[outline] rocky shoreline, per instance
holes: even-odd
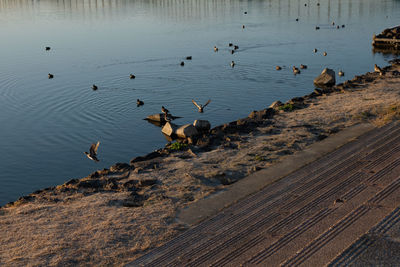
[[[277,114],[281,112],[289,112],[300,109],[307,108],[312,100],[320,96],[325,96],[334,93],[344,93],[349,90],[374,82],[377,79],[381,78],[378,72],[370,72],[365,74],[356,76],[352,79],[331,87],[321,88],[317,88],[309,94],[302,97],[295,97],[285,103],[276,100],[269,108],[257,111],[252,111],[248,117],[244,118],[214,127],[210,131],[195,138],[194,137],[183,139],[176,141],[182,144],[179,148],[170,143],[163,148],[154,151],[144,156],[140,156],[133,158],[129,163],[117,163],[109,168],[97,171],[82,179],[73,179],[59,186],[46,188],[21,197],[15,202],[11,202],[5,205],[4,208],[20,205],[28,202],[47,194],[60,192],[65,193],[69,192],[73,194],[80,190],[86,193],[95,193],[101,191],[132,191],[136,188],[151,186],[158,182],[154,179],[149,179],[134,181],[123,183],[118,182],[124,173],[132,171],[139,173],[144,170],[149,169],[157,169],[156,163],[162,158],[174,154],[186,152],[195,156],[198,153],[210,151],[220,146],[231,148],[239,148],[235,142],[240,140],[240,134],[249,134],[257,130],[258,127],[265,127],[272,124],[270,120]],[[336,132],[341,129],[331,129],[326,132],[314,128],[317,140],[322,140],[328,135]],[[228,185],[235,181],[225,179],[221,179],[222,185]],[[389,73],[393,67],[389,66],[382,69]],[[399,71],[394,70],[391,75],[400,76]],[[56,198],[48,198],[56,203],[60,200]],[[400,61],[392,61],[393,65],[400,64]],[[310,130],[312,131],[313,126],[309,125]]]
[[[250,113],[248,117],[218,126],[199,136],[172,143],[147,155],[133,158],[129,163],[118,163],[107,169],[97,171],[81,179],[73,179],[61,185],[36,191],[0,208],[0,231],[3,236],[9,233],[2,243],[0,251],[0,265],[40,264],[49,265],[73,265],[77,262],[85,264],[118,265],[131,261],[150,249],[160,245],[188,227],[176,221],[176,211],[191,203],[221,190],[252,173],[272,165],[286,156],[294,153],[347,127],[363,121],[371,121],[379,125],[398,118],[400,113],[400,92],[397,88],[400,83],[400,61],[396,60],[383,69],[384,73],[370,72],[334,86],[318,89],[302,97],[295,97],[285,103],[275,102],[268,108]],[[17,232],[22,229],[30,232],[28,242],[22,233]],[[28,245],[34,239],[35,245]]]

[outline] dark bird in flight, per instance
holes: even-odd
[[[96,162],[100,162],[99,161],[97,157],[97,151],[100,143],[98,140],[97,144],[93,143],[92,144],[90,148],[89,153],[88,152],[84,152],[85,155],[90,159]]]
[[[211,102],[211,99],[210,99],[203,105],[199,104],[201,105],[197,104],[192,98],[192,103],[197,107],[199,112],[202,113],[203,113],[203,109]]]

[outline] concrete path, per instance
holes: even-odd
[[[355,140],[291,173],[272,182],[262,189],[244,198],[208,219],[203,221],[169,242],[138,259],[127,266],[321,266],[327,265],[338,266],[353,264],[360,265],[399,262],[399,244],[400,212],[400,123],[394,123],[381,128],[370,131]],[[394,255],[385,262],[378,260],[388,254],[387,250]]]

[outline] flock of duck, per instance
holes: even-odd
[[[96,161],[94,162],[99,162],[99,159],[97,157],[97,151],[100,144],[99,140],[97,143],[92,143],[90,147],[89,152],[84,152],[85,155],[91,160]],[[163,106],[162,105],[161,110],[161,111],[164,115],[165,122],[166,121],[170,121],[175,117],[171,115],[171,114],[168,109]],[[210,98],[204,105],[200,104],[199,104],[194,100],[192,98],[192,103],[197,107],[198,111],[198,112],[202,113],[204,112],[204,108],[211,102]],[[136,103],[138,107],[144,105],[143,101],[137,98]],[[94,84],[91,87],[93,91],[94,91],[98,90],[98,86]],[[54,78],[54,74],[48,73],[48,77],[49,79],[53,79]],[[134,79],[137,77],[133,74],[130,74],[129,77],[130,79]],[[46,46],[44,51],[50,51],[52,47]],[[187,55],[186,60],[192,60],[192,56],[188,56]],[[233,50],[237,50],[239,47],[235,45]],[[183,61],[179,64],[184,67],[184,62]],[[214,51],[218,51],[218,48],[214,47]],[[231,65],[233,68],[234,64],[233,60]],[[229,46],[233,46],[230,42]]]
[[[89,152],[84,152],[85,155],[90,159],[96,162],[99,162],[99,159],[97,157],[97,151],[100,143],[99,141],[96,143],[92,143]],[[203,113],[204,109],[211,101],[211,98],[203,105],[198,103],[192,99],[192,103],[197,107],[199,113]],[[161,111],[164,115],[165,121],[170,121],[173,117],[170,113],[168,109],[162,106]],[[296,75],[301,73],[300,69],[307,69],[307,65],[300,64],[299,68],[295,66],[292,67],[292,72]],[[228,47],[232,48],[230,51],[231,54],[234,54],[239,48],[239,46],[232,43],[228,43]],[[138,107],[144,105],[144,101],[137,99],[136,103]],[[382,73],[382,70],[375,64],[375,71]],[[93,84],[91,89],[95,91],[98,90],[98,86]],[[344,72],[341,70],[339,70],[338,75],[340,76],[344,76]],[[218,52],[219,48],[217,46],[213,46],[214,52]],[[53,79],[54,75],[49,72],[48,77],[49,79]],[[130,79],[134,79],[137,77],[133,74],[130,74],[129,77]],[[230,64],[232,68],[237,64],[232,60]],[[282,66],[276,66],[275,70],[282,70]],[[185,60],[192,60],[192,56],[187,56]],[[179,66],[184,66],[186,62],[181,61]],[[50,51],[51,47],[46,46],[45,49],[46,51]],[[316,47],[313,52],[317,54],[318,50]],[[318,30],[321,28],[317,25],[314,29]],[[323,52],[323,56],[327,56],[327,51]],[[332,22],[332,26],[334,26],[336,22]],[[242,29],[245,29],[245,25],[242,25]],[[336,27],[338,30],[340,27],[338,24]],[[345,25],[341,25],[341,29],[345,27]],[[296,18],[296,21],[299,21],[299,18]],[[246,10],[243,14],[247,14]],[[304,6],[308,6],[305,3]],[[316,4],[319,6],[319,3]]]

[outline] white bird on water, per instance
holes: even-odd
[[[85,155],[90,159],[96,162],[100,162],[99,161],[97,157],[97,151],[100,143],[98,140],[97,144],[93,143],[92,144],[90,148],[89,153],[88,152],[84,152]]]

